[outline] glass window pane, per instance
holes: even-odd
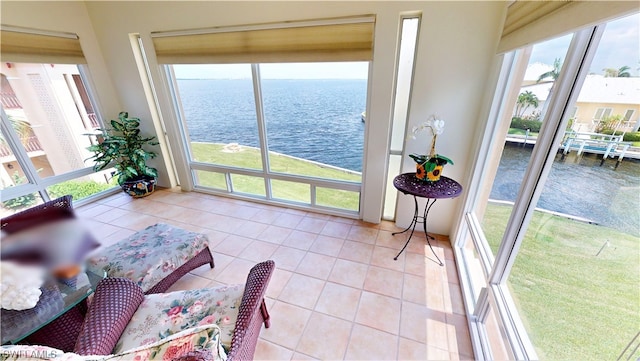
[[[232,184],[232,188],[234,192],[244,193],[266,197],[264,178],[258,177],[248,176],[244,175],[232,174],[231,176]]]
[[[195,170],[194,173],[194,181],[195,185],[218,189],[227,191],[227,187],[225,174],[216,172]]]
[[[3,131],[0,140],[0,156],[2,160],[2,168],[0,168],[1,182],[0,189],[6,189],[6,188],[30,183],[25,175],[23,170],[16,158],[13,151],[6,140],[7,138]],[[16,118],[10,117],[10,121],[13,123]],[[19,128],[19,126],[12,126],[15,128]],[[20,133],[18,133],[19,137]]]
[[[77,201],[107,190],[120,187],[119,186],[114,178],[102,176],[99,174],[91,174],[93,175],[83,177],[76,179],[63,182],[50,186],[46,188],[50,198],[54,199],[66,195],[73,195],[73,201]]]
[[[556,157],[517,256],[507,283],[540,359],[609,359],[617,357],[638,331],[640,320],[637,305],[640,295],[638,276],[640,269],[640,209],[637,202],[640,189],[640,162],[636,159],[626,159],[618,164],[619,157],[628,143],[599,134],[591,126],[591,115],[604,104],[611,117],[622,117],[630,106],[621,90],[638,81],[632,77],[607,77],[602,69],[619,68],[636,63],[640,49],[629,44],[638,42],[638,14],[608,23],[591,66],[591,74],[587,76],[578,96],[577,123],[584,125],[579,132],[570,134],[585,145],[581,154],[574,148],[568,149],[568,154],[559,153]],[[635,40],[622,41],[618,33],[635,33]],[[610,158],[602,159],[609,146],[612,150]],[[598,334],[594,339],[594,330],[607,330]]]
[[[62,174],[92,166],[90,161],[84,161],[92,155],[86,148],[91,144],[90,134],[98,124],[81,79],[78,66],[67,64],[48,64],[2,63],[2,83],[3,107],[11,121],[12,125],[19,135],[30,160],[41,178]],[[19,125],[15,120],[22,121]]]
[[[179,99],[182,109],[192,160],[207,163],[254,169],[262,169],[254,96],[251,68],[250,64],[191,64],[187,65],[173,65],[177,83]]]
[[[285,200],[290,201],[301,202],[307,204],[311,204],[310,186],[307,184],[292,182],[277,180],[271,180],[272,194],[273,198]]]
[[[10,199],[3,202],[0,213],[0,217],[5,217],[12,214],[19,212],[32,207],[38,204],[42,204],[43,201],[39,193],[32,193]]]
[[[572,35],[568,35],[534,45],[531,54],[524,77],[520,82],[520,87],[514,90],[517,94],[508,129],[504,129],[506,133],[496,135],[504,137],[504,144],[499,158],[494,158],[487,166],[487,172],[486,183],[492,186],[483,188],[491,193],[483,195],[488,201],[476,210],[482,226],[483,231],[492,251],[496,254],[511,214],[513,203],[516,199],[521,185],[526,176],[525,172],[529,163],[532,149],[538,136],[550,94],[553,92],[553,86],[558,76],[570,42]]]
[[[316,203],[319,205],[335,208],[355,211],[359,211],[359,204],[360,200],[358,192],[354,192],[320,187],[316,187]]]
[[[366,107],[367,83],[366,78],[368,63],[309,63],[305,64],[261,64],[262,87],[267,141],[270,151],[304,160],[320,166],[308,167],[303,163],[281,164],[271,160],[269,171],[332,179],[354,179],[361,182],[364,135],[365,126],[361,116]],[[354,66],[364,78],[338,79],[328,79],[324,69],[350,69]],[[346,170],[342,172],[318,172],[323,168]]]

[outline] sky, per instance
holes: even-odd
[[[590,68],[590,73],[603,74],[603,69],[608,68],[618,69],[623,66],[628,66],[632,76],[638,76],[640,72],[640,14],[634,14],[608,23]],[[265,79],[366,79],[368,75],[368,62],[356,62],[354,63],[311,63],[265,64],[260,65],[261,77]],[[228,79],[251,78],[251,70],[249,64],[226,64],[224,65],[202,65],[174,66],[176,77],[182,79]],[[571,39],[571,34],[537,44],[534,49],[529,63],[541,62],[552,66],[555,58],[564,60],[567,48]]]
[[[613,68],[618,69],[623,66],[628,66],[632,76],[638,76],[640,68],[640,14],[637,14],[612,21],[607,24],[596,53],[590,67],[590,73],[603,74],[603,69],[608,68]],[[546,64],[553,65],[554,59],[559,58],[563,61],[571,39],[571,35],[567,35],[535,45],[532,52],[530,63],[534,63],[538,62]]]

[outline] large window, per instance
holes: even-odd
[[[359,188],[361,178],[365,121],[362,116],[366,105],[368,63],[339,63],[245,64],[173,65],[183,120],[191,161],[198,164],[194,179],[195,186],[268,198],[276,200],[329,207],[357,212],[359,208]]]
[[[185,152],[191,177],[189,181],[195,189],[217,193],[224,193],[322,210],[335,214],[359,216],[360,205],[367,98],[368,71],[372,53],[373,17],[358,17],[283,24],[268,24],[226,29],[216,29],[152,34],[158,62],[164,65],[176,106],[175,110],[182,130]],[[239,41],[247,46],[235,46]]]
[[[640,107],[640,97],[630,101],[623,90],[639,86],[637,69],[624,76],[611,76],[611,69],[628,69],[639,57],[637,45],[639,16],[635,14],[575,33],[549,40],[506,54],[483,149],[479,156],[473,194],[455,251],[460,256],[466,300],[478,325],[477,340],[485,358],[494,359],[596,360],[617,358],[638,332],[640,292],[638,277],[640,270],[640,210],[637,203],[640,181],[640,161],[628,150],[634,143],[612,133],[630,131],[623,122],[628,110]],[[593,123],[594,115],[601,121]]]
[[[91,162],[85,160],[91,156],[87,149],[92,140],[91,135],[100,124],[84,81],[84,59],[76,37],[69,34],[43,34],[38,32],[12,31],[3,29],[3,61],[1,65],[2,90],[2,107],[0,143],[0,175],[2,194],[2,214],[8,214],[47,200],[69,194],[77,201],[115,187],[107,172],[97,174],[93,172]],[[44,36],[52,54],[47,54],[47,49],[38,48]]]

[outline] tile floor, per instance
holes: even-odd
[[[437,265],[424,237],[415,237],[397,261],[392,260],[406,240],[406,234],[392,236],[391,232],[399,230],[392,222],[372,224],[350,219],[236,200],[204,194],[162,189],[147,197],[135,200],[122,193],[76,208],[103,244],[110,244],[160,221],[208,235],[216,266],[213,270],[206,265],[193,271],[174,284],[170,290],[186,289],[244,282],[249,269],[260,260],[273,259],[277,266],[268,288],[267,301],[272,319],[271,328],[262,330],[255,356],[259,360],[442,360],[473,359],[473,353],[453,253],[447,238],[442,236],[431,243],[446,266]]]

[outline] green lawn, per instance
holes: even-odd
[[[640,327],[640,242],[639,238],[606,227],[584,223],[540,212],[535,212],[509,278],[509,286],[515,298],[523,320],[540,358],[544,360],[615,360]],[[511,211],[511,206],[489,204],[483,225],[495,255],[507,219]],[[607,240],[609,244],[598,253]]]
[[[242,151],[236,152],[223,152],[224,144],[202,143],[191,143],[194,160],[202,162],[260,170],[262,166],[259,150],[251,147],[242,146]],[[272,152],[269,155],[272,172],[311,176],[328,179],[361,182],[361,174],[342,170]],[[357,211],[359,207],[359,196],[358,192],[353,192],[317,187],[316,192],[316,200],[317,204],[330,207]],[[272,191],[275,198],[295,202],[310,203],[311,196],[309,184],[277,180],[272,180]],[[231,174],[234,191],[263,196],[265,195],[264,180],[260,177]],[[223,174],[211,172],[198,171],[199,184],[219,189],[226,189],[226,182]]]

